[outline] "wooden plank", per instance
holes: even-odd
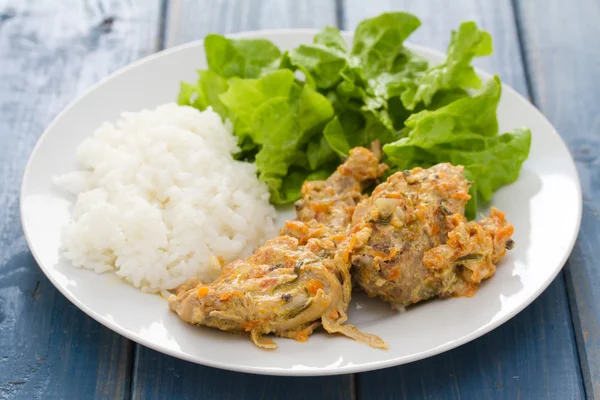
[[[286,0],[224,0],[220,1],[206,0],[170,0],[167,13],[166,34],[165,42],[167,47],[203,38],[207,33],[229,33],[262,29],[301,28],[320,28],[326,25],[336,25],[335,5],[333,0],[306,0],[302,1]]]
[[[536,301],[513,319],[485,336],[458,348],[431,358],[399,367],[357,375],[357,390],[359,399],[399,399],[429,398],[436,399],[507,399],[580,399],[584,396],[572,339],[565,338],[572,325],[569,320],[564,282],[557,279]]]
[[[317,377],[302,378],[263,376],[226,371],[202,366],[176,359],[138,345],[136,352],[132,392],[133,400],[160,399],[194,399],[199,398],[203,400],[240,399],[312,399],[327,400],[350,399],[352,395],[351,376]]]
[[[498,329],[467,345],[428,360],[379,372],[357,375],[358,398],[380,398],[383,393],[389,398],[414,398],[421,397],[447,399],[470,398],[581,398],[583,392],[564,280],[562,273],[539,299],[516,317]],[[392,10],[406,10],[420,17],[423,24],[410,41],[445,51],[449,38],[449,33],[464,20],[474,20],[493,35],[495,51],[494,56],[477,61],[477,65],[500,75],[502,79],[523,94],[528,95],[527,84],[520,52],[513,10],[510,1],[481,2],[474,0],[461,0],[450,2],[427,2],[403,0],[346,0],[343,9],[343,28],[352,30],[363,18]],[[379,387],[382,391],[374,391],[373,387]]]
[[[133,397],[137,399],[156,398],[195,398],[200,395],[203,399],[239,398],[334,399],[352,398],[353,390],[351,375],[319,378],[290,378],[259,376],[230,372],[201,366],[178,360],[138,345],[136,351],[132,390]],[[261,29],[315,27],[335,24],[335,12],[334,1],[311,0],[307,1],[283,0],[271,0],[193,1],[172,1],[168,5],[165,43],[170,46],[200,39],[210,32],[223,33]]]
[[[155,49],[158,30],[159,0],[148,1],[138,5],[116,0],[89,1],[77,0],[66,1],[30,0],[0,3],[0,161],[0,310],[0,398],[122,398],[129,394],[133,345],[129,341],[103,327],[72,306],[52,285],[37,266],[28,250],[19,222],[19,188],[25,164],[36,140],[55,114],[86,88],[109,73]]]
[[[583,0],[568,2],[554,1],[528,1],[518,2],[517,12],[520,30],[532,86],[532,95],[536,103],[557,129],[567,144],[576,162],[583,189],[583,216],[581,229],[571,257],[565,268],[567,286],[584,380],[588,398],[600,398],[600,289],[600,260],[598,252],[600,245],[600,194],[599,141],[600,120],[597,109],[598,97],[600,90],[600,70],[597,66],[600,61],[599,47],[596,39],[600,34],[600,3],[593,0]]]

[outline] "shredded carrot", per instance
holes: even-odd
[[[260,327],[268,322],[268,318],[264,318],[266,319],[252,320],[248,321],[242,324],[242,328],[246,331],[250,331],[255,330],[255,329]]]
[[[294,339],[300,342],[305,342],[307,341],[309,336],[312,332],[312,329],[309,333],[307,330],[303,330],[296,332],[294,336]]]
[[[311,209],[317,213],[324,213],[328,211],[331,207],[331,201],[323,202],[320,201],[316,201],[311,204]]]
[[[306,235],[308,233],[309,229],[308,225],[307,225],[303,222],[295,220],[289,220],[285,222],[285,228],[288,230],[296,232],[302,235]]]
[[[432,234],[435,235],[440,232],[440,227],[436,224],[434,223],[432,227]]]
[[[404,197],[401,193],[397,192],[393,192],[385,194],[386,198],[397,199],[402,199]]]
[[[222,293],[219,300],[226,301],[227,301],[233,297],[243,297],[244,295],[241,291],[235,290],[234,291]]]
[[[273,286],[276,284],[277,284],[278,280],[277,278],[266,278],[260,283],[261,288],[265,288]]]
[[[490,217],[494,218],[498,218],[498,221],[502,221],[504,222],[505,217],[505,213],[501,211],[494,207],[493,206],[490,213]]]
[[[344,234],[340,234],[338,235],[333,235],[328,238],[335,242],[340,242],[344,240],[344,239],[348,236]]]
[[[419,208],[415,210],[415,214],[417,218],[418,218],[420,222],[424,222],[425,218],[425,212],[420,208]]]
[[[337,308],[334,308],[330,311],[329,316],[332,320],[337,320],[339,317],[339,313]]]
[[[388,277],[388,280],[393,280],[397,279],[400,275],[400,272],[398,268],[394,268],[391,273]]]
[[[199,297],[201,297],[207,295],[209,292],[209,288],[205,286],[201,286],[203,287],[198,288],[197,295]]]
[[[450,197],[450,198],[460,200],[468,200],[472,197],[466,192],[462,191],[457,191],[459,192],[452,193]]]
[[[389,254],[379,251],[372,251],[372,255],[382,260],[383,261],[387,261],[391,259],[398,253],[398,249],[394,247],[393,247],[390,252]]]
[[[312,279],[314,280],[310,280],[307,284],[306,287],[311,294],[315,295],[319,289],[321,289],[324,287],[321,281]]]
[[[232,296],[231,292],[225,292],[221,294],[219,298],[221,299],[219,300],[225,301],[229,300]]]

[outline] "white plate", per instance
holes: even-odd
[[[99,83],[60,114],[51,124],[37,143],[26,169],[21,194],[22,224],[31,250],[41,268],[56,287],[76,306],[107,327],[139,343],[169,355],[214,367],[261,374],[288,375],[320,375],[349,373],[393,366],[425,358],[461,345],[486,333],[508,320],[532,302],[554,279],[567,259],[576,238],[581,218],[581,190],[574,163],[566,147],[555,130],[539,111],[511,88],[504,86],[498,113],[502,131],[524,125],[529,126],[533,133],[531,153],[517,182],[498,191],[492,203],[505,212],[514,225],[516,246],[501,263],[495,276],[483,284],[474,298],[456,298],[425,302],[403,313],[394,312],[384,303],[357,295],[350,308],[350,320],[364,331],[374,333],[389,342],[389,350],[373,349],[344,337],[317,333],[304,343],[278,338],[279,349],[267,352],[253,345],[247,337],[187,325],[169,311],[165,300],[156,295],[145,294],[119,280],[112,274],[98,275],[90,271],[73,268],[62,259],[59,251],[61,227],[68,221],[70,205],[68,198],[51,184],[52,177],[75,169],[75,148],[104,121],[115,121],[122,111],[136,111],[176,100],[181,80],[196,81],[196,69],[206,67],[202,42],[196,42],[168,50],[139,61]],[[271,40],[283,50],[311,42],[316,31],[309,30],[256,31],[231,36],[239,37],[259,37]],[[410,46],[415,52],[436,63],[442,60],[443,54],[422,47]],[[483,78],[490,78],[489,74],[481,73]]]

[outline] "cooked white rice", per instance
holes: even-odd
[[[174,288],[190,277],[196,276],[207,282],[218,277],[220,266],[217,255],[227,261],[246,256],[267,239],[275,235],[275,209],[270,205],[267,187],[256,178],[256,165],[233,160],[232,156],[238,149],[230,124],[223,124],[219,116],[210,109],[202,112],[190,107],[167,104],[150,111],[146,110],[135,113],[124,113],[116,125],[105,123],[77,149],[77,160],[83,170],[56,177],[54,182],[77,196],[71,221],[64,229],[62,240],[65,256],[74,266],[91,269],[99,273],[115,270],[117,275],[144,291],[156,292]]]

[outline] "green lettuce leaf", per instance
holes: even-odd
[[[333,88],[338,84],[343,81],[353,84],[362,80],[362,71],[358,64],[358,60],[349,54],[345,41],[336,27],[324,27],[314,38],[313,44],[301,45],[289,52],[289,61],[292,66],[300,69],[307,74],[319,89],[328,89]]]
[[[259,149],[255,156],[255,160],[259,174],[259,178],[269,185],[274,203],[287,202],[289,191],[283,182],[291,165],[307,157],[305,148],[311,136],[318,132],[333,115],[333,108],[326,98],[308,86],[301,86],[294,80],[294,73],[290,70],[285,69],[270,73],[258,79],[246,79],[232,78],[229,82],[229,90],[218,97],[227,108],[237,136],[249,136]]]
[[[314,136],[308,144],[306,156],[307,158],[308,166],[311,171],[315,171],[325,166],[325,165],[333,163],[339,160],[339,158],[334,150],[329,145],[325,136]]]
[[[473,220],[477,218],[478,194],[476,178],[478,175],[473,172],[477,171],[477,167],[471,166],[471,169],[466,168],[464,171],[466,179],[471,183],[469,189],[469,194],[471,198],[465,207],[465,217],[469,220]]]
[[[327,96],[335,108],[338,117],[324,133],[328,144],[339,154],[348,152],[346,142],[351,146],[359,145],[367,146],[376,138],[383,144],[396,139],[394,132],[404,121],[397,110],[389,110],[388,99],[392,96],[399,96],[401,92],[395,93],[396,87],[401,80],[413,80],[416,73],[424,71],[428,64],[414,56],[411,52],[404,48],[402,42],[420,25],[420,21],[414,16],[404,13],[387,13],[375,18],[363,21],[357,29],[353,44],[352,53],[348,53],[346,43],[337,28],[327,27],[316,34],[313,45],[302,45],[291,51],[289,56],[291,64],[305,71],[315,83],[317,88]],[[343,125],[355,125],[353,116],[349,124],[344,121],[346,115],[354,114],[357,110],[362,114],[360,130],[353,127],[349,129],[336,125],[339,121]]]
[[[280,50],[270,41],[262,39],[229,39],[217,34],[210,34],[204,39],[204,44],[207,62],[210,70],[223,77],[256,78],[261,75],[262,70],[279,61],[281,54]]]
[[[369,148],[374,141],[378,141],[382,144],[391,142],[399,138],[385,126],[384,126],[375,114],[352,110],[348,108],[336,114],[338,115],[328,123],[325,128],[323,134],[329,146],[339,155],[343,157],[347,157],[351,148],[360,146]]]
[[[401,96],[403,104],[407,109],[412,110],[421,102],[428,106],[436,92],[442,89],[461,88],[479,88],[481,82],[474,69],[470,64],[474,58],[491,54],[493,49],[491,36],[487,32],[480,30],[474,22],[463,22],[458,30],[452,32],[451,40],[447,50],[447,58],[445,62],[428,70],[415,84],[409,85]]]
[[[336,116],[327,124],[325,128],[323,133],[326,140],[331,149],[335,152],[342,157],[348,156],[350,149],[350,145],[347,136],[352,133],[347,133],[341,123],[338,116]]]
[[[301,68],[303,72],[308,73],[319,89],[327,89],[332,87],[339,83],[342,79],[342,72],[348,68],[348,61],[344,55],[337,54],[337,51],[333,51],[327,47],[314,45],[300,45],[299,47],[291,51],[289,55],[292,64]]]
[[[384,72],[390,72],[396,60],[404,51],[403,43],[407,37],[421,25],[420,20],[413,15],[402,12],[394,12],[392,13],[385,13],[373,18],[363,20],[356,28],[353,41],[352,54],[358,57],[360,61],[367,79],[373,78]]]
[[[272,65],[264,69],[263,70],[263,74],[273,72],[279,69],[289,69],[293,71],[300,71],[304,75],[304,79],[297,79],[299,82],[307,85],[316,90],[316,83],[314,79],[305,66],[301,65],[297,65],[293,64],[290,55],[290,51],[285,51],[280,60],[278,65]]]
[[[471,190],[473,198],[467,209],[469,217],[473,217],[478,198],[485,202],[490,200],[493,194],[499,187],[514,182],[518,177],[521,166],[529,154],[531,134],[528,129],[523,128],[498,136],[498,126],[496,112],[501,93],[501,85],[498,77],[493,77],[474,97],[461,97],[445,106],[432,111],[425,110],[411,116],[406,120],[405,137],[384,146],[384,151],[392,165],[400,169],[408,169],[416,166],[427,167],[442,162],[465,166],[467,176],[475,183]]]
[[[484,202],[491,200],[493,193],[502,186],[512,183],[517,180],[522,164],[528,158],[531,142],[531,131],[527,128],[518,128],[510,132],[491,138],[487,138],[484,148],[472,151],[460,149],[448,151],[449,161],[455,165],[464,165],[472,174],[477,185],[478,194]]]
[[[464,97],[452,102],[445,106],[432,111],[426,110],[411,115],[405,122],[407,137],[400,139],[398,145],[409,146],[416,146],[426,149],[445,143],[452,143],[456,146],[458,142],[470,142],[472,147],[476,141],[484,141],[487,136],[495,136],[498,132],[498,126],[496,111],[501,95],[501,83],[497,76],[486,83],[484,87],[472,97]]]
[[[466,213],[470,219],[476,215],[477,199],[486,202],[499,187],[515,180],[529,151],[531,135],[525,128],[498,136],[497,108],[501,93],[501,85],[497,76],[483,86],[470,63],[474,58],[492,53],[491,37],[472,22],[463,23],[452,35],[445,63],[433,67],[404,47],[403,42],[421,24],[417,17],[401,12],[392,12],[362,21],[357,27],[350,50],[337,27],[325,27],[314,38],[313,42],[282,53],[273,43],[263,39],[234,40],[218,35],[209,35],[205,41],[208,70],[199,71],[197,83],[182,83],[177,102],[202,110],[211,107],[225,119],[231,120],[240,149],[237,159],[256,163],[260,179],[268,184],[272,203],[282,204],[297,200],[303,180],[325,179],[354,146],[369,147],[375,140],[383,144],[387,162],[394,171],[420,166],[425,168],[441,162],[464,165],[467,178],[471,181],[472,200],[467,206]]]
[[[227,91],[228,87],[228,83],[226,79],[220,76],[214,72],[209,70],[198,70],[198,80],[196,86],[185,82],[181,82],[181,87],[178,99],[178,104],[183,105],[190,105],[200,110],[204,110],[210,106],[223,118],[227,118],[227,109],[219,99],[219,95]]]
[[[348,53],[347,45],[338,28],[331,26],[327,26],[314,36],[314,43],[317,45],[321,45],[328,48],[336,50],[341,53],[344,54]]]
[[[384,146],[384,151],[392,165],[401,170],[409,169],[418,166],[426,168],[441,162],[449,162],[455,165],[463,165],[476,184],[477,193],[482,202],[487,202],[492,198],[494,191],[504,185],[514,182],[518,177],[522,164],[527,158],[529,153],[531,140],[531,131],[526,128],[520,128],[498,136],[485,138],[476,146],[470,149],[464,143],[454,148],[450,145],[443,145],[425,149],[415,146],[398,145],[398,142]]]
[[[270,187],[276,187],[276,190],[273,190],[271,194],[271,202],[275,204],[288,204],[300,198],[302,185],[305,181],[324,180],[332,174],[336,167],[336,165],[328,165],[316,171],[309,171],[305,169],[294,167],[292,167],[284,179],[277,179],[270,181],[268,177],[264,179]]]

